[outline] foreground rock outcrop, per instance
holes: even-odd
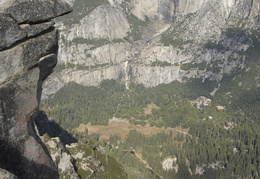
[[[52,18],[70,12],[72,8],[66,3],[59,0],[52,1],[44,0],[37,0],[33,1],[21,0],[17,1],[11,0],[5,0],[0,2],[0,73],[0,163],[1,173],[5,174],[10,173],[8,178],[16,178],[11,175],[13,174],[20,178],[58,178],[58,174],[57,169],[45,147],[35,132],[32,118],[37,118],[42,88],[42,83],[51,72],[57,61],[57,45],[58,38],[56,29],[53,26]]]
[[[87,141],[79,141],[68,132],[62,128],[53,120],[48,119],[46,114],[42,111],[39,111],[37,118],[33,118],[33,123],[35,126],[36,133],[47,148],[48,152],[58,169],[59,179],[69,178],[74,179],[85,178],[118,178],[123,179],[128,177],[123,166],[117,162],[114,158],[108,155],[105,150],[103,146],[98,146],[89,136]]]

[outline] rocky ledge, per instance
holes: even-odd
[[[51,19],[71,11],[72,7],[67,3],[61,0],[36,0],[32,1],[28,0],[2,0],[0,3],[0,93],[0,177],[11,178],[48,178],[58,178],[58,172],[47,150],[35,132],[31,118],[37,118],[42,88],[42,83],[51,72],[57,62],[57,32]]]

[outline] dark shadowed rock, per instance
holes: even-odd
[[[38,64],[40,71],[38,83],[37,94],[38,106],[40,103],[42,92],[42,86],[45,79],[52,73],[52,69],[56,66],[57,62],[57,55],[55,54],[51,54],[46,56],[42,58],[41,58]]]
[[[24,157],[18,149],[9,143],[5,141],[0,140],[0,149],[1,153],[0,158],[0,178],[3,179],[9,179],[8,177],[9,175],[12,179],[13,174],[18,177],[15,178],[28,179],[42,178],[51,179],[58,178],[58,174],[54,167],[47,166],[46,164],[42,164],[38,161],[36,162],[27,158],[28,157]],[[36,151],[38,150],[34,145],[34,140],[28,140],[27,144],[32,144],[32,146],[27,146],[26,150],[29,150],[26,152],[33,152],[33,150],[37,149]],[[38,156],[44,159],[44,157],[39,155],[43,154],[39,151]],[[35,154],[31,155],[34,156]],[[43,161],[45,160],[40,160]]]
[[[63,145],[65,145],[77,142],[77,139],[74,137],[68,132],[59,126],[55,121],[51,120],[49,120],[47,116],[43,111],[39,111],[38,115],[35,119],[34,117],[34,123],[37,127],[39,135],[42,136],[45,134],[49,134],[47,135],[52,138],[59,137],[60,140]]]

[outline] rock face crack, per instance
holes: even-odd
[[[71,11],[71,6],[62,0],[33,0],[35,1],[27,0],[2,0],[0,8],[0,102],[0,174],[3,169],[8,171],[20,178],[33,179],[38,178],[42,179],[58,178],[57,168],[53,162],[46,148],[41,141],[35,130],[34,122],[39,116],[39,107],[42,89],[42,83],[51,73],[57,62],[58,41],[57,32],[51,19]]]
[[[41,32],[31,36],[29,38],[26,36],[28,38],[23,38],[12,43],[11,45],[7,46],[1,48],[1,45],[0,48],[0,52],[3,51],[13,48],[16,46],[18,46],[29,40],[31,40],[36,39],[49,33],[54,31],[56,29],[53,27],[54,26],[50,27],[47,29]]]
[[[251,2],[249,10],[248,17],[251,15],[252,7],[253,9],[254,0],[251,0]]]
[[[5,111],[4,103],[0,97],[0,123],[4,125],[0,125],[0,134],[1,136],[5,136],[5,135],[8,131],[7,132],[8,128],[6,126],[5,122],[7,119],[7,117]]]
[[[36,0],[34,1],[28,1],[17,3],[16,3],[8,8],[6,8],[6,12],[10,14],[16,19],[18,23],[30,23],[41,22],[58,16],[67,13],[71,11],[71,7],[67,4],[62,1],[58,1],[58,0],[50,2],[51,1],[45,0]]]
[[[14,19],[9,15],[4,14],[0,14],[0,25],[1,23],[0,30],[0,50],[10,47],[12,44],[20,40],[25,38],[27,34],[26,33],[23,29],[21,29]]]
[[[40,104],[42,92],[42,86],[45,79],[52,73],[52,69],[56,66],[57,62],[57,55],[55,54],[51,54],[44,57],[42,58],[38,64],[38,66],[40,70],[39,79],[37,85],[37,93],[38,109]],[[57,53],[57,49],[58,48],[54,49]]]

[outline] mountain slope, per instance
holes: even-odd
[[[259,2],[242,0],[238,1],[177,1],[154,1],[100,1],[96,4],[92,4],[88,1],[84,2],[76,1],[74,7],[77,11],[78,15],[65,16],[61,19],[57,19],[61,29],[59,46],[59,73],[55,75],[47,82],[52,88],[44,92],[44,96],[55,92],[71,80],[86,86],[91,85],[97,86],[103,79],[114,79],[127,85],[132,82],[144,84],[146,86],[156,86],[163,83],[167,84],[175,80],[181,81],[185,78],[197,78],[214,80],[218,81],[222,79],[223,74],[230,74],[234,70],[242,67],[242,61],[246,58],[243,54],[252,44],[251,34],[259,28]],[[103,23],[104,19],[102,13],[106,13],[107,20]],[[83,8],[87,10],[83,14]],[[75,22],[70,20],[75,18]]]
[[[45,85],[43,108],[55,120],[65,128],[74,131],[83,126],[84,132],[98,140],[101,134],[99,144],[105,147],[107,153],[115,157],[122,165],[129,177],[154,178],[253,178],[259,177],[259,101],[260,32],[259,25],[259,1],[239,0],[218,1],[198,0],[194,1],[146,0],[118,0],[83,1],[77,0],[74,4],[74,13],[56,20],[61,31],[60,36],[59,62],[53,76]],[[108,132],[112,130],[117,132]]]

